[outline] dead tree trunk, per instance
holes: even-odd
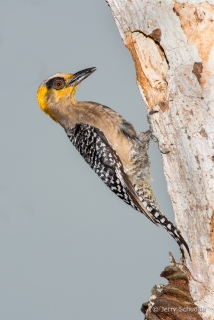
[[[148,111],[159,110],[153,117],[153,128],[155,133],[164,149],[170,150],[169,154],[163,157],[163,165],[168,187],[168,191],[174,207],[176,223],[190,247],[192,261],[187,257],[186,262],[191,274],[189,278],[189,286],[191,295],[196,305],[206,311],[201,313],[202,319],[213,319],[214,313],[214,184],[214,8],[212,0],[203,1],[193,0],[191,2],[166,0],[107,0],[122,38],[126,46],[130,51],[135,64],[139,89]]]

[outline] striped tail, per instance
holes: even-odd
[[[153,208],[151,212],[151,213],[153,216],[156,223],[160,225],[167,230],[167,231],[175,240],[178,244],[182,255],[183,260],[185,258],[184,253],[183,246],[185,247],[191,259],[190,251],[188,246],[186,242],[182,236],[180,231],[164,216],[161,212]]]

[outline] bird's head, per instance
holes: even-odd
[[[77,88],[80,83],[97,69],[94,67],[92,68],[85,69],[74,74],[57,73],[54,75],[44,80],[39,87],[37,93],[37,97],[38,103],[41,109],[50,116],[53,120],[57,121],[57,120],[54,114],[54,110],[59,103],[62,107],[66,104],[71,103],[75,104],[75,100],[74,96]]]

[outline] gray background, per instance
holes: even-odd
[[[180,257],[178,246],[164,229],[157,227],[110,192],[83,160],[67,138],[62,128],[55,123],[37,107],[36,92],[39,85],[45,78],[59,71],[72,73],[88,67],[97,66],[97,71],[81,84],[76,95],[76,99],[97,101],[116,110],[140,132],[148,129],[145,110],[136,83],[134,65],[131,57],[120,37],[109,8],[104,0],[36,1],[1,1],[0,18],[0,76],[1,134],[0,225],[0,320],[43,320],[67,319],[116,320],[144,319],[143,315],[140,311],[141,304],[147,300],[154,284],[165,282],[158,275],[169,262],[168,252],[172,251],[176,258]],[[155,143],[151,147],[153,183],[162,211],[174,222],[173,215],[162,170],[162,159]]]

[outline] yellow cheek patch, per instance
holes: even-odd
[[[66,87],[62,89],[58,90],[54,90],[53,94],[54,102],[59,102],[65,100],[67,98],[71,99],[71,101],[75,101],[74,95],[75,95],[77,89],[77,85],[76,87]]]
[[[48,106],[45,100],[45,96],[47,95],[47,87],[43,86],[39,87],[39,88],[37,92],[37,100],[40,107],[43,111],[47,113]]]
[[[37,92],[37,100],[39,105],[42,110],[43,111],[50,116],[53,120],[57,122],[57,119],[53,116],[49,107],[46,101],[46,98],[48,90],[46,86],[43,86],[39,87],[39,88]]]
[[[70,87],[66,87],[64,88],[59,90],[53,89],[52,88],[53,92],[52,90],[52,95],[54,102],[59,102],[61,99],[61,101],[65,99],[71,95],[72,93],[73,95],[72,91],[72,88]]]
[[[78,85],[74,87],[70,86],[64,88],[59,90],[57,90],[53,88],[48,89],[45,85],[41,85],[38,90],[37,93],[37,97],[38,103],[41,109],[47,114],[55,121],[58,122],[56,117],[53,113],[52,108],[54,105],[58,105],[59,110],[61,106],[61,108],[63,108],[64,102],[68,99],[70,99],[73,104],[75,104],[75,100],[74,96],[77,89]],[[68,78],[71,78],[70,74]]]

